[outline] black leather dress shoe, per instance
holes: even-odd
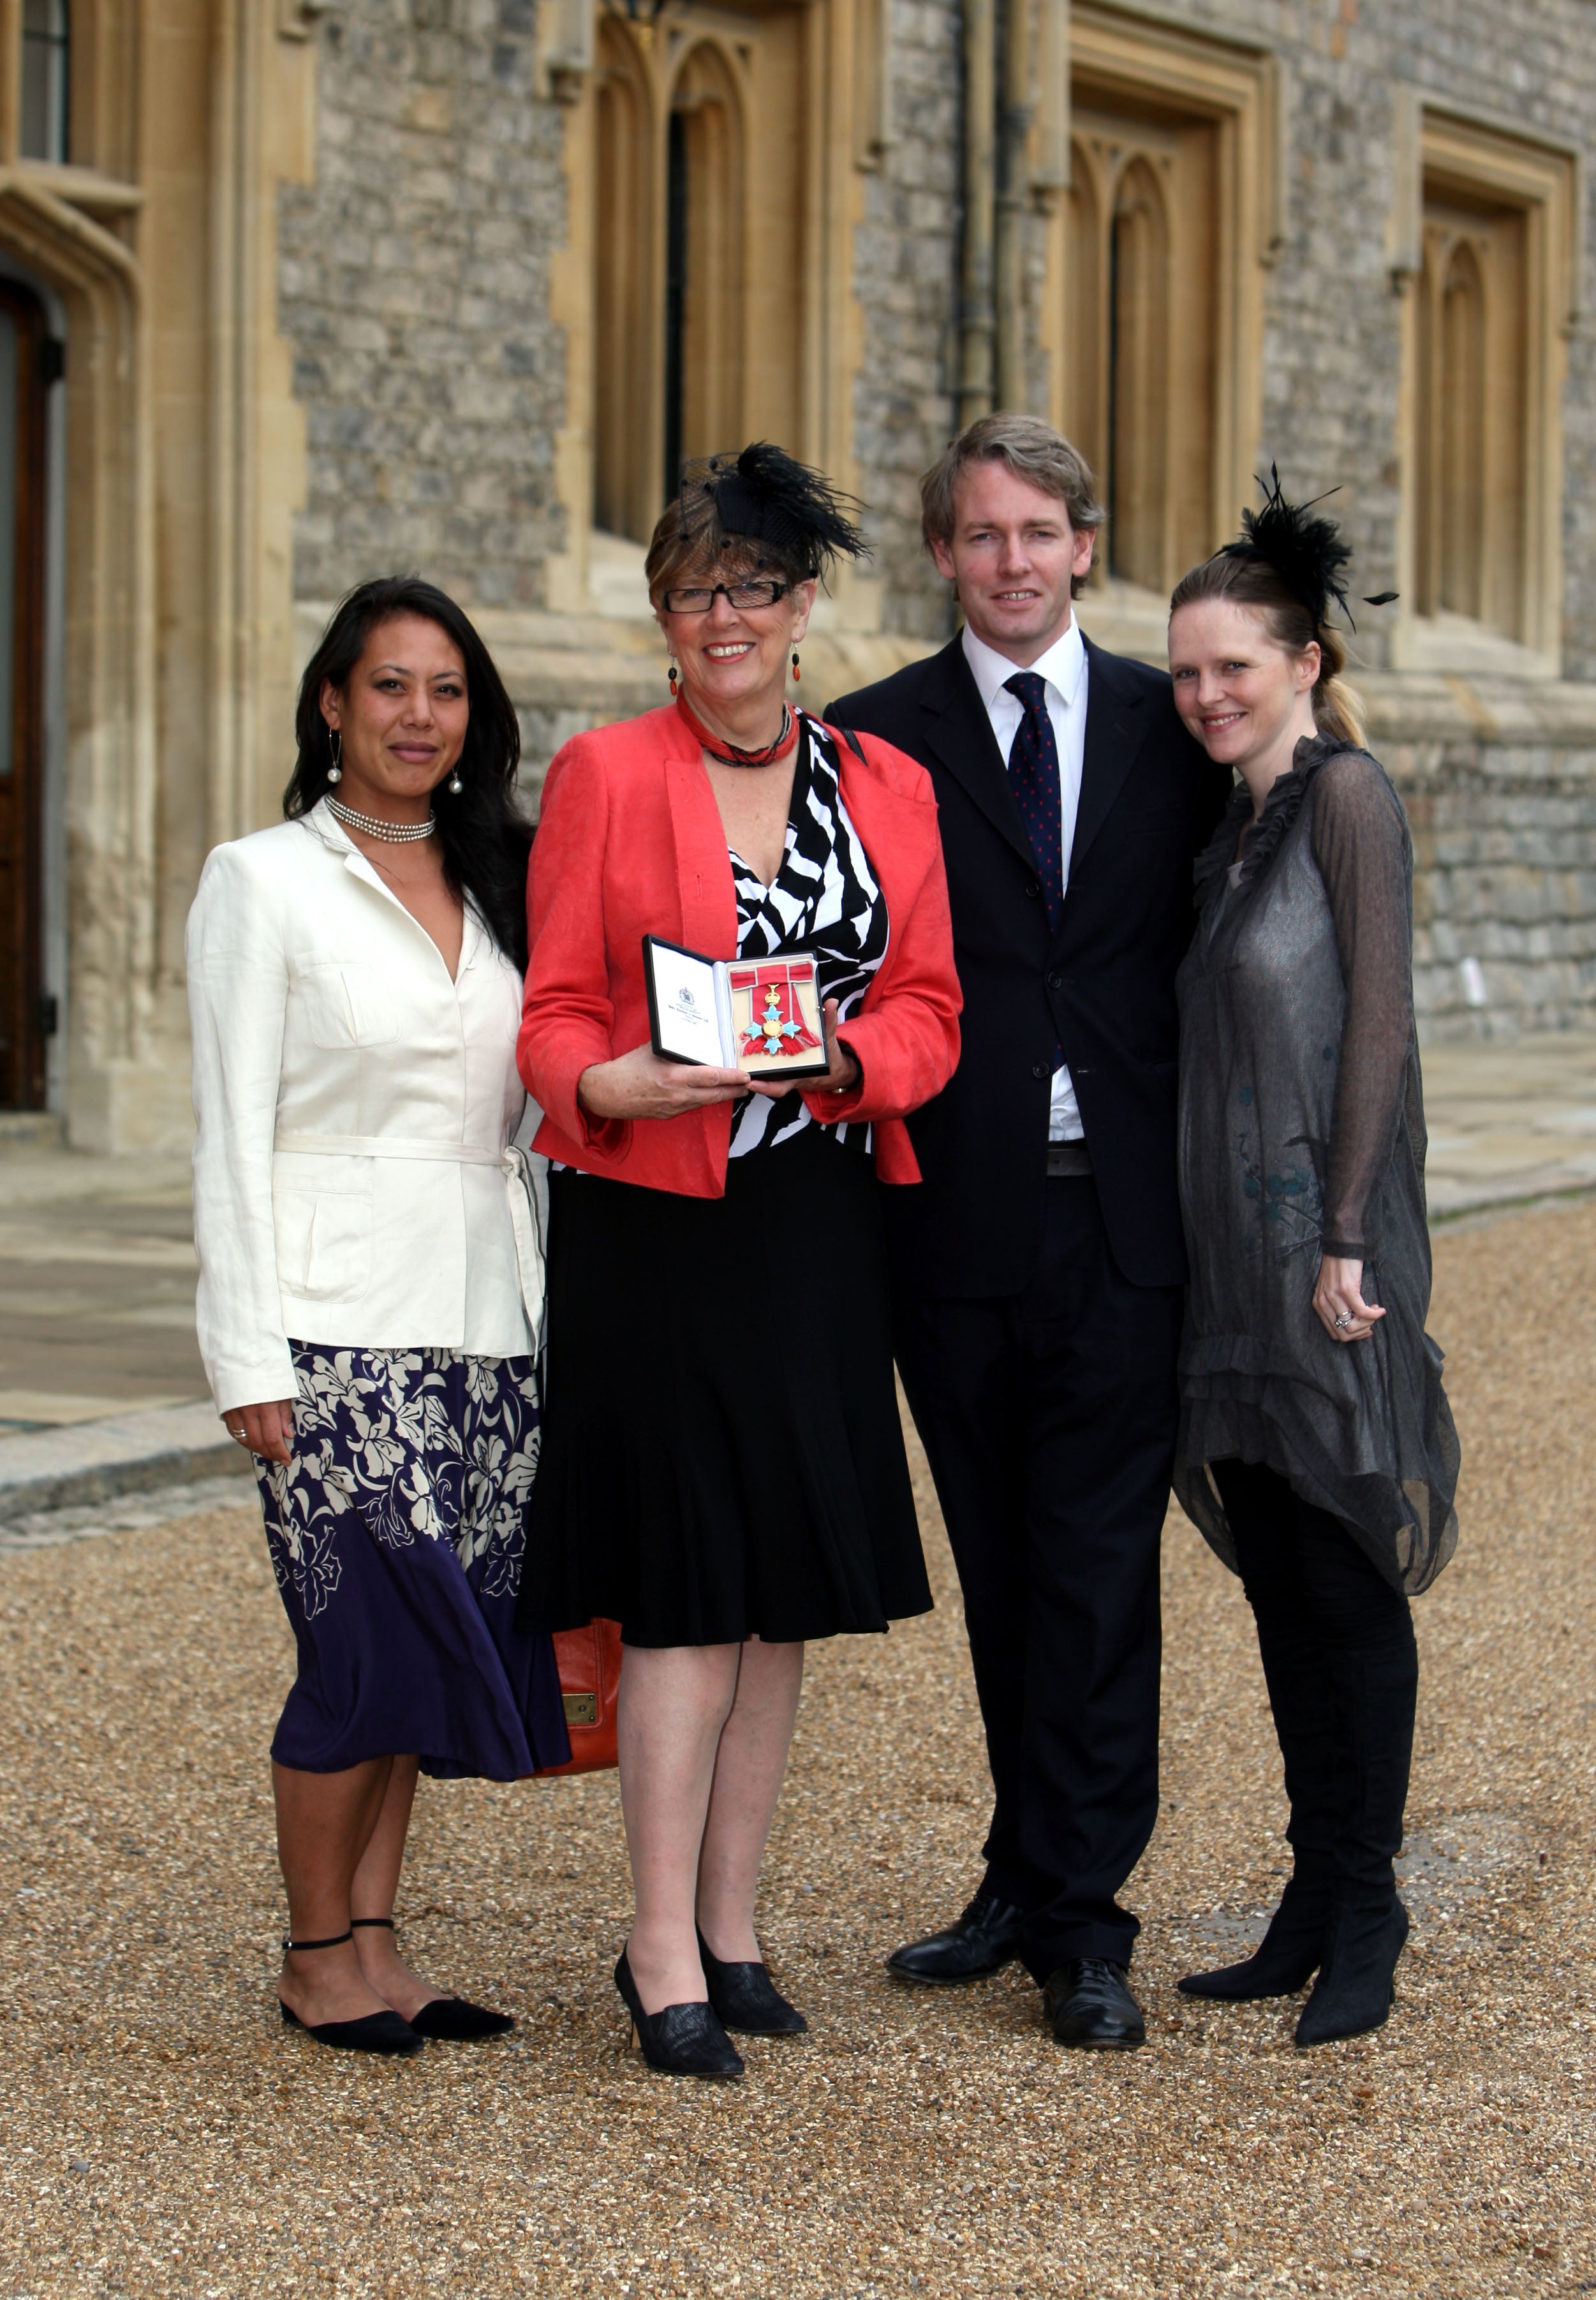
[[[1145,2043],[1144,2018],[1127,1988],[1127,1968],[1101,1959],[1082,1958],[1068,1961],[1049,1976],[1044,1987],[1044,2003],[1056,2040],[1064,2046],[1085,2049],[1129,2050]]]
[[[895,1977],[909,1982],[936,1985],[962,1983],[996,1972],[1017,1956],[1024,1911],[983,1891],[973,1898],[952,1927],[897,1949],[887,1961],[887,1969]]]

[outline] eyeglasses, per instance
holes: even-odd
[[[662,600],[667,612],[677,614],[708,613],[716,597],[723,595],[733,610],[762,609],[773,605],[793,588],[789,583],[770,579],[718,584],[711,588],[692,587],[667,588]]]

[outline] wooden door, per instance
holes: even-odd
[[[43,765],[43,620],[46,487],[45,399],[49,345],[42,308],[24,288],[0,279],[0,1108],[43,1108],[46,1087],[46,1038],[54,1021],[42,995],[41,837]]]

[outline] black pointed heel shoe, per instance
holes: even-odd
[[[428,2000],[409,2021],[410,2029],[421,2038],[439,2041],[481,2041],[506,2034],[517,2025],[514,2017],[452,1996]],[[352,1929],[383,1929],[397,1931],[395,1921],[391,1918],[352,1919]]]
[[[806,2033],[807,2021],[776,1988],[763,1961],[723,1962],[713,1956],[700,1930],[698,1935],[699,1952],[712,2007],[725,2029],[754,2036],[792,2036]]]
[[[317,2043],[332,2048],[401,2057],[413,2057],[424,2049],[424,2038],[391,2008],[352,2021],[313,2024],[303,2021],[287,2004],[279,1999],[282,2022],[301,2030]],[[296,1941],[285,1936],[282,1945],[284,1954],[301,1954],[342,1945],[353,1938],[353,1929],[341,1935],[312,1941]]]
[[[702,2001],[668,2005],[654,2015],[644,2011],[624,1950],[614,1970],[615,1985],[631,2016],[631,2029],[649,2066],[663,2072],[719,2080],[740,2080],[746,2067],[712,2005]]]
[[[1319,1977],[1296,2027],[1294,2043],[1304,2049],[1365,2034],[1384,2024],[1394,2004],[1394,1972],[1410,1929],[1406,1905],[1393,1894],[1383,1911],[1343,1907],[1337,1910]]]
[[[1319,1967],[1324,1952],[1331,1904],[1330,1883],[1305,1888],[1296,1877],[1289,1880],[1259,1946],[1250,1957],[1222,1969],[1183,1976],[1176,1984],[1182,1994],[1200,1999],[1242,2002],[1294,1994],[1306,1984]]]

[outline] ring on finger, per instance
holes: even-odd
[[[1336,1316],[1334,1320],[1334,1325],[1338,1330],[1344,1330],[1352,1325],[1353,1320],[1349,1312],[1343,1312]]]

